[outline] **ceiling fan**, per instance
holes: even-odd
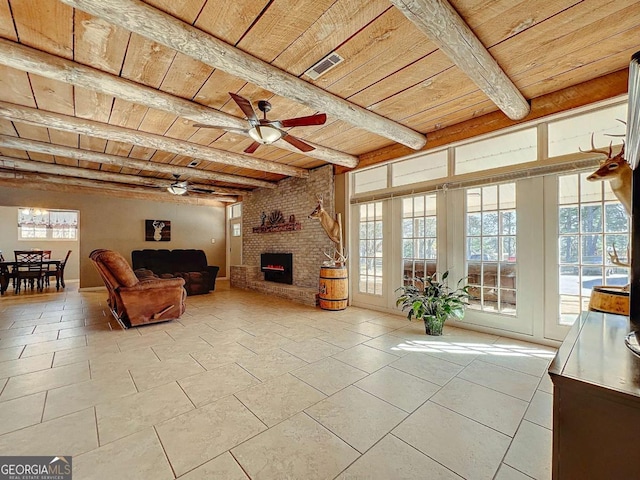
[[[204,189],[196,187],[191,186],[186,180],[181,181],[179,180],[180,174],[173,174],[175,180],[170,186],[166,187],[168,192],[174,195],[186,195],[190,191],[201,193],[215,193],[215,189]]]
[[[253,154],[260,145],[267,145],[281,139],[286,141],[303,152],[309,152],[316,148],[282,130],[282,128],[316,125],[323,125],[326,121],[326,114],[322,113],[313,115],[282,120],[271,120],[267,119],[267,114],[271,109],[271,104],[265,100],[258,101],[258,109],[263,112],[263,118],[259,120],[249,100],[239,95],[229,92],[229,94],[245,115],[249,123],[249,129],[241,129],[201,124],[194,124],[195,127],[212,128],[224,129],[230,131],[241,131],[249,134],[254,141],[243,153]]]

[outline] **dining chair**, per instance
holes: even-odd
[[[45,270],[46,285],[50,285],[50,277],[56,278],[56,289],[58,290],[60,286],[65,289],[64,274],[64,270],[72,250],[69,250],[66,255],[63,261],[57,266],[53,265],[49,265],[46,271]]]
[[[48,263],[45,263],[43,266],[44,273],[43,273],[45,285],[48,286],[50,285],[49,276],[57,276],[57,265]],[[51,258],[51,250],[42,250],[43,254],[43,261],[50,260]]]
[[[15,260],[16,264],[14,268],[14,292],[18,294],[24,281],[25,289],[29,283],[32,290],[35,286],[41,292],[43,288],[44,273],[43,268],[43,251],[38,251],[28,250],[26,251],[14,251]]]
[[[56,264],[52,264],[44,263],[43,266],[43,274],[45,285],[48,287],[50,284],[49,280],[49,276],[56,276],[57,268]],[[50,260],[51,258],[51,250],[42,250],[43,254],[43,261]]]

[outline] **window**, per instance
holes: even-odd
[[[455,148],[455,174],[457,175],[528,162],[537,160],[537,128],[523,130],[467,144]]]
[[[627,112],[627,103],[591,112],[585,113],[549,123],[548,127],[549,157],[575,153],[580,149],[588,151],[591,147],[591,134],[593,133],[595,146],[600,148],[608,145],[612,142],[618,145],[622,140],[605,135],[614,135],[625,134],[626,128],[623,123],[616,121],[616,119],[626,120]]]
[[[386,165],[381,167],[373,168],[356,172],[354,175],[354,193],[360,193],[387,188],[387,169]]]
[[[629,281],[629,273],[627,268],[607,265],[608,254],[616,250],[621,261],[627,261],[629,240],[629,222],[624,207],[617,200],[606,182],[587,182],[588,173],[559,176],[558,184],[558,233],[560,309],[559,320],[561,325],[571,325],[581,311],[587,310],[592,287],[600,285],[626,285]]]
[[[436,238],[437,229],[436,206],[436,194],[416,196],[402,200],[402,247],[403,269],[403,281],[405,285],[412,283],[414,278],[421,278],[436,273],[437,245]]]
[[[515,183],[468,189],[466,193],[466,251],[468,283],[472,297],[470,301],[471,308],[510,315],[516,315],[516,206]]]
[[[55,210],[46,210],[35,208],[23,208],[18,209],[18,236],[20,240],[76,240],[77,236],[79,211]]]
[[[391,164],[392,172],[392,186],[394,187],[447,177],[447,159],[448,157],[446,149],[442,151],[417,157]]]
[[[382,295],[383,262],[383,239],[382,202],[373,202],[360,205],[359,236],[359,292],[377,295]]]
[[[240,237],[241,235],[241,224],[239,223],[233,223],[232,226],[232,236],[235,237]]]
[[[232,205],[229,208],[230,214],[230,218],[236,218],[241,217],[242,213],[242,205],[243,204],[240,203]]]

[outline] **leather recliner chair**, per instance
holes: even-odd
[[[165,279],[153,277],[138,279],[125,259],[118,252],[102,249],[98,249],[91,252],[90,257],[103,280],[109,293],[108,304],[114,316],[125,328],[147,324],[178,319],[185,311],[186,292],[184,288],[184,279],[180,278]]]

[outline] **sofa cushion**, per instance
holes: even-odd
[[[172,252],[172,262],[174,271],[188,272],[207,271],[207,261],[206,256],[203,250],[189,249],[174,249]]]
[[[142,280],[148,278],[157,278],[157,275],[151,270],[144,268],[134,269],[134,273],[139,280]]]
[[[125,259],[118,252],[107,250],[100,252],[100,259],[109,269],[115,280],[121,285],[127,287],[131,287],[137,284],[139,281],[131,268]]]
[[[132,263],[134,269],[145,268],[151,270],[158,275],[170,273],[173,273],[173,256],[170,250],[166,249],[144,249],[142,250],[136,250],[132,251]]]

